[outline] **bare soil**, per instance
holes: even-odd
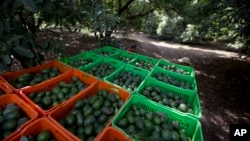
[[[176,44],[169,42],[152,39],[141,33],[133,33],[125,37],[121,36],[117,36],[117,38],[128,46],[135,43],[137,46],[136,52],[145,55],[161,59],[165,59],[177,63],[177,59],[184,57],[190,58],[193,67],[196,71],[196,79],[198,87],[198,93],[200,100],[202,112],[202,116],[201,123],[203,132],[204,140],[209,141],[229,141],[229,124],[246,123],[250,123],[250,87],[250,59],[248,55],[243,58],[239,57],[238,51],[230,51],[222,44],[216,44],[194,45],[196,46]],[[82,52],[97,48],[95,39],[91,37],[83,37],[83,35],[79,33],[73,33],[63,32],[61,35],[67,46],[66,51],[67,56],[71,56]],[[46,56],[46,60],[54,59],[58,56],[52,55]]]

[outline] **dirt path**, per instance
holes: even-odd
[[[250,85],[250,63],[249,58],[245,59],[239,59],[238,54],[234,52],[225,51],[214,47],[193,47],[153,40],[146,37],[142,34],[131,34],[129,37],[136,40],[138,45],[138,53],[145,54],[154,57],[168,60],[172,62],[176,62],[176,60],[182,57],[189,57],[196,72],[196,77],[203,116],[201,121],[203,130],[204,139],[207,141],[225,141],[229,140],[229,125],[239,123],[250,123],[250,106],[249,99],[250,89],[248,88]]]

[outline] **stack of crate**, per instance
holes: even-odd
[[[0,140],[9,141],[18,141],[24,136],[32,135],[37,136],[42,130],[49,130],[53,135],[56,140],[73,140],[71,141],[92,139],[100,141],[113,140],[123,141],[132,140],[138,140],[118,125],[119,122],[129,110],[134,105],[149,112],[161,112],[169,117],[167,123],[177,120],[191,141],[203,141],[202,131],[200,121],[202,115],[195,76],[195,72],[192,67],[184,66],[155,58],[115,48],[108,46],[82,53],[69,57],[58,60],[49,61],[41,65],[30,68],[12,72],[5,73],[0,76],[0,111],[4,111],[8,104],[16,103],[30,119],[14,131],[5,135],[3,131],[0,136]],[[101,129],[87,138],[84,129],[88,125],[82,125],[83,129],[83,133],[77,133],[66,127],[62,122],[67,116],[78,111],[77,108],[82,101],[89,101],[93,102],[100,95],[105,92],[105,97],[110,97],[115,94],[123,103],[119,107],[116,105],[115,111],[111,114],[109,119],[103,124]],[[135,87],[131,88],[114,82],[119,75],[125,72],[129,72],[129,74],[139,76],[142,78]],[[169,95],[176,100],[181,101],[190,108],[184,110],[173,104],[164,101]],[[41,104],[41,99],[44,99],[45,105]],[[155,88],[157,93],[150,91]],[[58,73],[52,73],[53,68]],[[154,96],[150,93],[155,93]]]

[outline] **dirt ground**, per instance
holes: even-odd
[[[160,59],[165,59],[173,62],[177,62],[177,59],[184,57],[189,57],[193,67],[196,71],[196,79],[198,87],[198,94],[201,102],[202,116],[201,122],[204,139],[206,141],[229,141],[229,124],[246,123],[250,123],[250,88],[249,90],[250,82],[250,59],[248,55],[243,58],[240,58],[237,52],[225,49],[223,45],[217,44],[198,45],[194,46],[183,45],[152,39],[141,33],[134,33],[127,36],[128,37],[118,36],[116,37],[128,46],[132,44],[136,44],[137,48],[136,52],[141,54],[146,55]],[[96,48],[95,39],[88,37],[84,37],[78,33],[67,33],[62,35],[62,38],[66,41],[67,45],[66,51],[68,56],[74,55],[86,51]],[[54,58],[50,56],[47,56],[47,61]]]

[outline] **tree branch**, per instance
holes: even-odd
[[[119,9],[118,10],[118,15],[121,16],[122,12],[126,10],[127,8],[128,10],[128,7],[131,3],[135,1],[136,0],[130,0],[128,1],[127,2],[127,3]]]
[[[138,13],[140,14],[132,15],[125,18],[130,20],[133,19],[134,19],[138,17],[142,17],[145,16],[150,13],[154,11],[154,9],[152,9],[148,11],[143,13],[144,12]]]
[[[122,3],[121,0],[118,0],[118,9],[119,11],[122,7]]]

